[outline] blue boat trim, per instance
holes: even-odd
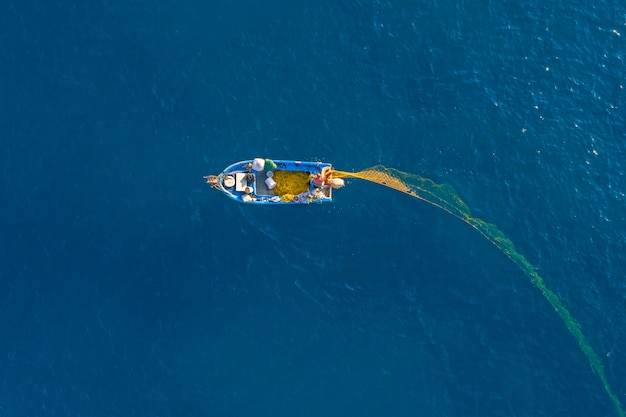
[[[333,187],[329,184],[316,182],[313,178],[328,177],[333,166],[329,163],[310,161],[286,160],[275,160],[265,159],[265,165],[260,170],[258,166],[253,166],[258,160],[254,160],[246,160],[234,163],[227,167],[218,175],[205,176],[206,182],[214,188],[219,189],[230,198],[240,203],[274,205],[298,205],[314,203],[320,204],[332,201]],[[275,181],[269,180],[275,171],[305,172],[310,175],[308,190],[299,194],[293,195],[293,199],[286,199],[274,192]]]

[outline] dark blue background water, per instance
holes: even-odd
[[[472,229],[438,209],[373,184],[351,182],[331,206],[268,208],[237,205],[202,183],[202,175],[216,173],[233,161],[256,157],[319,159],[353,171],[379,163],[452,184],[478,217],[496,224],[517,246],[569,308],[604,363],[616,396],[626,403],[626,225],[624,163],[626,155],[626,6],[620,1],[523,1],[359,2],[252,0],[213,5],[189,1],[82,2],[27,0],[0,5],[0,416],[415,416],[612,416],[616,410],[577,344],[543,296],[509,260]]]

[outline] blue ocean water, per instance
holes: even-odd
[[[0,5],[0,339],[0,416],[66,415],[71,416],[503,416],[615,416],[617,411],[578,345],[551,306],[515,265],[477,232],[441,210],[376,185],[351,181],[332,205],[266,208],[237,205],[204,184],[201,176],[218,172],[233,161],[255,157],[319,159],[347,171],[382,164],[453,185],[478,218],[497,224],[562,299],[603,361],[610,385],[622,404],[626,403],[626,237],[624,161],[626,157],[626,6],[621,2],[457,1],[419,2],[244,1],[214,5],[189,1],[91,2],[27,0]]]

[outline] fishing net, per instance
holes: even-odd
[[[287,195],[285,194],[296,195],[308,191],[310,187],[309,184],[310,175],[308,172],[300,171],[284,171],[278,170],[274,172],[273,177],[277,184],[274,189],[275,195]]]
[[[357,178],[370,181],[400,191],[413,197],[427,202],[446,211],[471,226],[479,232],[515,263],[541,292],[564,322],[567,328],[577,341],[581,349],[588,359],[591,367],[599,377],[608,395],[614,404],[619,415],[624,417],[625,415],[618,397],[613,392],[606,376],[602,362],[583,333],[580,326],[563,303],[559,296],[548,288],[543,279],[525,257],[517,251],[511,240],[494,225],[472,216],[469,208],[460,198],[454,188],[447,184],[438,184],[429,179],[394,169],[381,166],[375,166],[355,173],[333,170],[332,177],[339,178]]]

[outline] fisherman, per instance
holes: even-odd
[[[327,178],[327,176],[325,176],[321,173],[318,173],[314,175],[312,180],[315,187],[321,187],[325,185]]]

